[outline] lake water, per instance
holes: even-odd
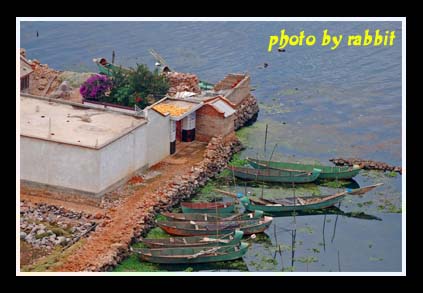
[[[275,146],[274,159],[307,161],[316,160],[329,165],[328,159],[341,156],[378,160],[401,166],[401,22],[21,22],[21,47],[26,48],[28,58],[37,59],[58,70],[97,71],[92,58],[103,57],[111,59],[112,51],[116,51],[116,63],[127,66],[143,63],[152,68],[155,62],[148,50],[154,47],[176,71],[196,73],[202,80],[216,83],[228,73],[247,72],[251,75],[251,82],[256,89],[253,93],[261,104],[257,123],[241,130],[238,134],[246,147],[240,156],[269,157]],[[244,270],[257,271],[343,271],[372,272],[401,271],[401,203],[401,176],[391,177],[380,172],[361,172],[354,180],[360,186],[381,182],[386,183],[363,197],[349,196],[343,201],[338,214],[323,214],[292,217],[275,217],[272,226],[252,246],[243,258]],[[393,47],[347,47],[345,41],[335,50],[320,46],[319,41],[324,29],[328,29],[330,34],[363,34],[365,29],[387,31],[395,30],[396,38]],[[313,47],[287,47],[285,52],[267,52],[269,35],[278,35],[283,28],[289,36],[304,30],[306,35],[315,34],[319,42]],[[330,193],[338,189],[312,185],[296,189],[297,194]],[[292,189],[273,184],[264,186],[265,195],[292,195]],[[235,186],[227,186],[228,190],[244,191],[244,182],[237,181]],[[264,136],[266,123],[268,127],[267,151],[264,155]],[[261,192],[261,185],[249,184],[249,190]],[[366,213],[367,217],[350,217],[358,213]],[[295,237],[294,251],[291,243]],[[204,267],[193,270],[208,270]],[[224,266],[217,270],[226,270]]]

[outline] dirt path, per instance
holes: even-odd
[[[195,142],[188,144],[180,144],[177,146],[178,152],[150,169],[162,174],[145,181],[146,185],[138,188],[130,195],[122,205],[108,210],[107,215],[111,219],[105,221],[102,227],[93,232],[82,246],[65,260],[61,260],[61,265],[52,269],[55,271],[96,271],[104,265],[108,264],[113,257],[119,250],[123,250],[127,248],[134,234],[134,228],[137,224],[144,223],[143,219],[160,203],[161,197],[154,192],[166,181],[176,176],[181,176],[186,174],[190,171],[192,166],[199,162],[203,159],[203,155],[206,145],[202,143]]]

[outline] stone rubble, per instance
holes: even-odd
[[[84,270],[93,271],[109,271],[128,255],[130,244],[135,241],[141,236],[145,236],[151,228],[155,227],[154,219],[156,214],[165,211],[169,211],[182,200],[190,197],[209,180],[215,176],[226,167],[232,155],[240,150],[242,146],[239,140],[235,137],[230,141],[224,143],[223,138],[221,136],[211,139],[205,151],[203,161],[192,167],[188,174],[181,176],[177,176],[163,183],[159,189],[153,195],[148,202],[140,203],[136,208],[145,215],[142,217],[131,217],[127,225],[132,228],[132,237],[117,238],[122,240],[116,242],[115,246],[111,247],[109,253]],[[102,227],[98,227],[98,232],[101,232]]]
[[[169,73],[165,73],[170,85],[168,92],[170,95],[174,95],[178,92],[188,91],[189,92],[200,93],[201,91],[198,84],[199,80],[197,76],[193,74],[176,72],[167,72]]]
[[[381,162],[370,160],[366,160],[355,158],[333,158],[329,160],[334,163],[334,164],[338,166],[342,166],[346,165],[349,166],[358,165],[365,169],[372,170],[377,170],[390,171],[397,172],[401,174],[402,174],[402,168],[398,166],[394,166]]]
[[[250,94],[249,96],[245,98],[241,104],[237,107],[237,110],[235,114],[235,130],[236,130],[244,126],[246,126],[250,125],[256,121],[258,115],[259,109],[259,107],[256,98],[252,95]]]
[[[42,248],[50,251],[57,245],[65,246],[70,242],[75,240],[83,234],[97,222],[93,219],[100,219],[104,216],[94,218],[93,216],[82,212],[76,212],[59,207],[42,203],[35,204],[31,204],[25,201],[21,201],[20,206],[20,238],[33,246],[37,248]]]

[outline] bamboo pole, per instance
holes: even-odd
[[[266,124],[265,134],[264,147],[264,154],[266,157],[266,148],[267,140],[268,128],[268,124]]]

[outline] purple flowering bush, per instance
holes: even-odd
[[[80,89],[80,94],[86,99],[92,99],[97,100],[105,96],[110,91],[112,87],[112,83],[107,76],[98,74],[96,74],[87,79],[81,86]]]

